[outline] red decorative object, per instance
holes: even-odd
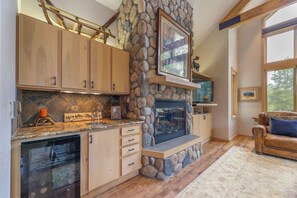
[[[45,107],[41,107],[39,110],[39,117],[42,118],[47,118],[48,114],[48,109]]]

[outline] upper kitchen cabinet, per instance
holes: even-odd
[[[123,50],[118,49],[116,48],[112,48],[112,92],[122,94],[129,94],[130,89],[129,74],[129,53]]]
[[[88,80],[89,56],[88,58],[89,50],[89,39],[85,37],[79,35],[68,31],[62,31],[62,88],[67,90],[68,89],[73,90],[71,89],[86,91],[88,88],[89,81]]]
[[[109,46],[98,42],[93,40],[91,40],[91,47],[90,68],[90,90],[94,92],[100,92],[107,93],[111,92],[111,60],[112,62],[111,54],[112,48]]]
[[[59,59],[60,50],[60,32],[58,28],[49,25],[45,23],[27,16],[20,14],[18,17],[18,45],[17,74],[17,86],[20,88],[36,89],[51,90],[59,90],[61,87],[61,82],[60,69],[61,67]]]

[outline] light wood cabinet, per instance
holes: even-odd
[[[120,177],[120,150],[119,137],[120,139],[119,129],[112,129],[108,130],[89,133],[89,187],[89,191],[93,190],[116,179]]]
[[[130,90],[129,58],[129,53],[125,51],[103,44],[85,37],[59,28],[45,23],[36,19],[20,14],[18,21],[19,25],[18,38],[18,56],[17,79],[17,86],[20,88],[42,90],[61,90],[79,92],[121,94],[129,94]]]
[[[141,133],[142,133],[139,125],[135,126],[132,126],[122,127],[121,132],[121,159],[122,157],[121,164],[121,176],[124,176],[132,172],[141,168],[141,145],[142,147],[141,138]]]
[[[138,154],[133,155],[128,157],[126,157],[122,159],[122,174],[123,176],[126,175],[131,172],[140,168],[141,165],[140,160],[140,155]]]
[[[193,115],[193,134],[198,136],[202,138],[203,143],[207,142],[211,139],[212,133],[212,114],[210,113],[207,113],[203,114]]]
[[[64,89],[87,90],[88,88],[89,79],[88,75],[89,69],[89,39],[85,37],[79,35],[68,31],[62,31],[62,88]]]
[[[112,92],[115,92],[125,94],[129,94],[130,90],[130,85],[129,81],[130,77],[129,72],[129,53],[125,51],[116,48],[112,48]]]
[[[41,89],[45,90],[50,89],[61,89],[61,81],[60,70],[61,66],[60,61],[60,50],[61,52],[60,43],[60,37],[61,37],[59,29],[55,27],[25,15],[20,14],[18,17],[18,48],[17,71],[17,86],[20,88],[26,88]]]
[[[106,92],[111,92],[111,63],[112,59],[111,54],[112,47],[109,46],[98,42],[93,40],[91,40],[91,47],[90,54],[91,52],[90,63],[90,87],[91,91]]]

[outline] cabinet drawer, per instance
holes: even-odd
[[[131,172],[140,168],[140,155],[138,154],[134,154],[136,155],[133,155],[129,157],[123,158],[122,161],[122,176],[127,174]]]
[[[122,130],[122,136],[136,133],[139,133],[139,126],[132,126],[130,127],[123,127]]]
[[[130,145],[136,143],[140,142],[139,141],[140,135],[136,135],[128,137],[123,137],[122,140],[122,146]]]
[[[137,144],[123,148],[122,149],[122,156],[124,156],[137,152],[139,152],[139,144]]]

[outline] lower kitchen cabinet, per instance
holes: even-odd
[[[120,177],[120,166],[119,155],[120,157],[119,148],[119,138],[120,138],[119,134],[120,130],[118,129],[113,129],[109,130],[101,131],[89,133],[89,191],[91,191]]]
[[[81,162],[64,169],[71,170],[71,168],[80,168],[80,195],[81,198],[92,198],[105,191],[138,175],[141,167],[141,160],[142,138],[141,124],[137,124],[127,126],[93,130],[89,132],[76,132],[72,134],[50,136],[48,139],[57,138],[61,138],[68,142],[71,135],[75,135],[80,138],[80,161]],[[42,140],[46,140],[47,138],[38,138],[19,140],[13,140],[11,147],[12,154],[11,173],[11,198],[19,198],[21,194],[21,179],[22,169],[21,165],[23,161],[21,158],[21,144],[24,142],[29,142]],[[48,154],[46,149],[44,149],[39,152],[44,152],[46,157],[42,158],[52,160],[57,159],[57,153]],[[72,191],[69,187],[65,188],[65,193]],[[74,146],[75,150],[79,148],[78,144]],[[61,171],[65,174],[69,172]],[[76,190],[79,186],[75,186]],[[32,182],[38,182],[40,180]]]
[[[139,174],[138,170],[141,168],[142,130],[141,132],[141,125],[126,126],[112,129],[102,130],[102,129],[88,133],[87,137],[89,142],[82,151],[87,158],[82,157],[84,160],[81,167],[82,173],[86,173],[88,177],[82,177],[84,181],[82,182],[83,188],[82,193],[83,197],[94,197],[100,193],[105,191]]]
[[[141,145],[142,147],[141,140],[140,127],[138,126],[131,126],[129,127],[123,127],[121,130],[121,175],[124,176],[132,172],[141,168],[141,151]]]
[[[193,134],[198,136],[202,138],[202,142],[204,143],[209,141],[211,139],[212,133],[211,134],[212,128],[212,114],[210,113],[207,113],[203,114],[193,115]]]

